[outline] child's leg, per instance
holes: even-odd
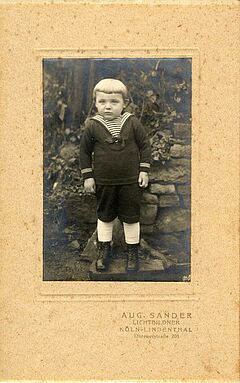
[[[138,184],[134,183],[135,184],[123,185],[119,188],[119,215],[123,223],[124,228],[125,240],[127,244],[127,263],[126,270],[129,272],[137,271],[138,267],[138,249],[140,237],[140,226],[139,222],[140,216],[140,209],[141,203],[142,191]]]
[[[135,223],[127,223],[123,222],[125,240],[127,244],[138,244],[140,239],[140,224],[139,222]]]
[[[113,221],[109,222],[104,222],[99,219],[98,220],[97,224],[98,246],[98,257],[96,263],[96,267],[98,271],[105,271],[107,268],[111,250],[110,243],[112,239],[113,225]]]
[[[101,242],[110,242],[112,241],[113,223],[115,221],[108,222],[104,222],[99,219],[98,219],[97,223],[97,227],[98,241]]]
[[[130,224],[123,222],[125,238],[125,240],[127,244],[127,262],[126,271],[131,272],[137,271],[138,269],[138,249],[140,238],[140,226],[139,222]]]
[[[96,266],[97,270],[102,271],[108,270],[107,269],[110,258],[111,250],[110,243],[112,240],[113,225],[113,221],[117,216],[117,212],[116,195],[115,186],[107,185],[96,185],[97,209],[98,220],[97,224],[98,246],[98,257],[96,262]]]

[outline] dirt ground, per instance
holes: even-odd
[[[80,260],[80,256],[81,252],[77,249],[70,249],[68,243],[64,243],[60,244],[57,242],[51,241],[53,242],[48,244],[45,249],[46,249],[47,255],[45,256],[44,269],[44,281],[59,281],[90,280],[88,275],[90,266],[90,262],[82,261]]]
[[[44,243],[43,281],[72,281],[77,280],[86,281],[90,279],[88,275],[91,262],[80,260],[80,257],[90,235],[96,229],[94,224],[89,234],[89,228],[73,225],[71,226],[59,225],[59,223],[54,223],[46,218],[45,220]]]

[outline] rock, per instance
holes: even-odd
[[[150,176],[153,172],[153,174],[156,174],[169,171],[169,170],[178,168],[179,167],[190,169],[191,167],[191,159],[189,158],[170,158],[169,160],[164,163],[153,163],[151,167]],[[161,184],[163,183],[161,182],[160,182]]]
[[[187,231],[185,232],[180,232],[181,236],[179,236],[174,233],[169,233],[165,234],[157,232],[152,235],[150,240],[149,241],[153,247],[159,248],[162,249],[166,249],[171,255],[171,253],[178,257],[178,253],[179,255],[181,253],[179,252],[190,253],[189,249],[190,247],[190,238],[191,237],[187,236]]]
[[[191,171],[190,166],[191,164],[189,159],[181,158],[183,159],[172,159],[164,164],[159,164],[159,166],[152,166],[150,174],[150,181],[151,183],[174,184],[172,183],[178,184],[189,183],[191,175]]]
[[[180,159],[174,158],[172,158],[167,164],[166,162],[166,167],[180,167],[178,166],[185,167],[186,169],[190,169],[191,167],[191,159],[183,158],[178,158]]]
[[[191,138],[191,126],[190,124],[178,123],[174,123],[173,132],[174,130],[174,138],[183,140],[186,142],[190,142]]]
[[[168,258],[166,258],[165,254],[161,251],[159,249],[155,249],[150,246],[144,239],[141,239],[140,244],[141,248],[149,253],[152,258],[160,258],[163,263],[163,265],[165,269],[171,266],[174,263]]]
[[[179,198],[176,194],[174,195],[160,195],[159,198],[159,207],[167,207],[176,206],[180,206],[180,203]]]
[[[95,231],[89,239],[86,246],[83,251],[80,257],[80,259],[84,261],[91,262],[95,259],[97,258],[97,232],[95,229]]]
[[[181,195],[190,195],[191,193],[191,185],[189,184],[185,184],[181,185],[177,185],[177,193]]]
[[[157,235],[156,233],[154,238],[154,235],[151,239],[155,247],[165,248],[166,249],[170,252],[178,252],[182,250],[182,244],[180,240],[173,234],[172,233],[168,234],[160,234],[159,231]]]
[[[175,144],[171,147],[170,152],[171,157],[176,158],[190,157],[191,155],[191,146],[189,145],[185,145]]]
[[[190,228],[190,211],[186,209],[178,208],[173,209],[169,208],[163,208],[165,209],[160,209],[160,212],[157,221],[157,227],[161,233],[165,233],[178,232],[184,231]]]
[[[167,136],[167,137],[172,136],[171,127],[167,128],[169,129],[162,129],[158,132],[161,134]]]
[[[191,245],[190,232],[191,231],[187,230],[183,232],[173,233],[169,233],[165,234],[158,231],[155,232],[149,236],[148,241],[152,247],[162,249],[160,251],[164,253],[163,249],[167,250],[168,254],[172,254],[172,257],[176,259],[178,263],[179,262],[183,262],[183,255],[185,258],[184,262],[189,262],[190,260]]]
[[[80,245],[78,241],[76,240],[72,241],[69,245],[69,247],[73,248],[71,249],[76,249],[76,250],[80,248]]]
[[[71,228],[67,227],[62,231],[66,234],[71,234],[76,233],[76,229],[73,229],[70,227]]]
[[[143,204],[141,207],[140,221],[141,223],[146,225],[150,225],[154,223],[156,219],[158,208],[158,206],[157,205]]]
[[[141,224],[141,234],[152,234],[154,231],[154,226],[152,225],[147,225]]]
[[[149,204],[158,204],[158,200],[157,196],[153,195],[154,194],[144,192],[142,196],[142,198],[141,203],[146,204],[144,203]]]
[[[187,253],[190,254],[191,250],[191,231],[189,228],[188,230],[181,232],[174,233],[175,237],[181,242],[182,246],[182,250]]]
[[[175,194],[175,186],[173,185],[168,185],[156,184],[152,184],[151,183],[150,188],[151,193],[158,194]]]
[[[108,270],[100,272],[96,270],[96,263],[94,262],[90,265],[89,276],[91,280],[100,281],[155,281],[163,279],[165,277],[163,261],[159,258],[153,259],[139,259],[139,267],[138,271],[132,272],[126,272],[126,259],[120,257],[113,258],[109,264]]]
[[[96,198],[92,195],[85,194],[81,195],[76,193],[73,193],[66,197],[65,205],[66,215],[67,222],[72,223],[81,222],[90,223],[94,223],[97,221],[96,208]]]

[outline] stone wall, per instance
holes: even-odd
[[[151,242],[152,246],[163,248],[175,255],[178,262],[190,262],[190,236],[191,216],[190,212],[191,204],[191,150],[190,141],[191,133],[189,124],[174,124],[172,131],[173,136],[177,143],[172,146],[170,151],[171,159],[163,164],[155,162],[151,168],[149,187],[144,191],[141,206],[141,216],[140,220],[142,237]],[[96,201],[94,196],[88,195],[81,195],[71,194],[66,202],[66,214],[68,222],[78,222],[84,226],[89,225],[92,230],[92,225],[96,223]]]
[[[150,183],[148,190],[144,192],[141,209],[141,216],[142,232],[143,236],[148,236],[153,246],[156,245],[166,249],[175,254],[179,262],[190,262],[190,254],[191,202],[191,148],[190,143],[191,129],[189,124],[174,124],[172,134],[177,143],[172,146],[170,151],[171,159],[164,164],[153,164],[151,168]]]

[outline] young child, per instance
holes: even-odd
[[[117,216],[123,224],[124,232],[127,247],[127,262],[126,271],[131,272],[138,270],[138,248],[140,237],[140,227],[139,220],[142,189],[148,187],[148,174],[150,166],[150,144],[143,127],[137,118],[133,115],[124,111],[128,101],[127,87],[120,81],[115,79],[104,79],[97,83],[93,91],[93,97],[97,111],[96,115],[88,120],[80,143],[80,164],[86,192],[96,193],[98,222],[97,223],[98,247],[98,257],[96,263],[97,270],[102,271],[107,269],[111,249],[110,244],[112,240],[113,222]]]

